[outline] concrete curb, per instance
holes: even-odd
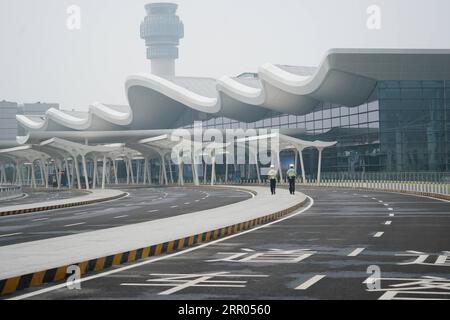
[[[9,216],[30,213],[59,209],[79,206],[86,205],[103,202],[118,199],[126,195],[126,193],[122,193],[122,194],[111,197],[104,198],[100,199],[96,199],[85,201],[79,201],[70,203],[54,205],[46,206],[39,206],[32,208],[22,209],[7,211],[0,212],[0,217],[5,216]]]
[[[307,203],[307,199],[289,208],[261,217],[236,224],[233,224],[222,228],[208,231],[178,239],[146,247],[80,262],[72,264],[79,267],[82,275],[92,272],[98,272],[112,267],[153,257],[180,251],[200,244],[209,242],[235,234],[272,222],[288,215],[296,211]],[[41,285],[47,283],[62,281],[67,279],[70,275],[66,273],[69,265],[65,265],[59,267],[5,279],[0,280],[0,296],[11,294],[17,291]]]

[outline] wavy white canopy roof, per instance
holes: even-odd
[[[125,84],[126,93],[130,107],[120,107],[94,103],[86,113],[71,113],[54,109],[49,109],[44,120],[17,115],[18,122],[29,132],[38,131],[63,131],[68,130],[91,131],[142,130],[168,129],[180,126],[180,120],[189,110],[196,110],[204,113],[211,117],[222,116],[245,122],[252,122],[266,118],[271,111],[296,115],[309,114],[322,101],[349,106],[356,106],[365,102],[371,95],[378,80],[450,80],[450,50],[427,50],[335,49],[329,51],[318,68],[279,66],[271,64],[260,66],[257,78],[233,78],[225,76],[217,80],[206,78],[190,78],[184,77],[162,78],[149,74],[140,74],[129,77]]]

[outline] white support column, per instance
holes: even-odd
[[[163,154],[161,154],[162,164],[162,173],[163,183],[166,185],[170,184],[169,183],[167,175],[166,164],[165,159],[165,155]]]
[[[113,171],[115,180],[115,184],[118,185],[118,175],[116,161],[115,159],[112,159],[113,167]]]
[[[216,178],[216,159],[215,155],[213,155],[211,161],[212,161],[211,166],[212,166],[211,171],[211,186],[214,186]]]
[[[144,163],[143,178],[143,185],[146,185],[147,184],[147,180],[148,164],[148,157],[145,157]]]
[[[135,180],[136,184],[139,184],[139,179],[141,166],[141,162],[140,160],[136,160],[136,178]]]
[[[284,180],[283,179],[283,175],[281,161],[280,155],[281,151],[279,152],[277,152],[277,162],[279,169],[280,181],[282,184]]]
[[[172,166],[170,158],[169,157],[168,162],[169,174],[171,183],[173,186],[174,182],[172,168]]]
[[[106,155],[104,155],[103,158],[102,176],[102,189],[105,189],[106,181]]]
[[[148,179],[149,185],[152,185],[152,164],[151,159],[149,159],[148,174]]]
[[[87,167],[86,158],[84,154],[81,154],[82,159],[83,171],[86,186],[86,190],[89,190],[89,182],[88,178]]]
[[[65,165],[66,177],[67,183],[69,188],[72,188],[70,175],[68,163],[67,158],[65,158],[64,161]]]
[[[78,164],[78,156],[75,156],[73,162],[74,167],[75,165],[75,172],[77,176],[78,189],[82,190],[81,189],[81,181],[80,168]]]
[[[94,156],[93,161],[94,161],[93,172],[93,184],[92,188],[95,189],[96,189],[97,181],[97,174],[98,164],[98,160],[97,156]]]
[[[129,166],[129,170],[131,179],[131,183],[134,184],[135,184],[134,175],[133,167],[132,165],[132,161],[131,156],[129,159],[128,157]]]
[[[36,188],[37,187],[36,185],[35,170],[34,166],[34,162],[31,162],[31,186],[32,188]]]
[[[205,160],[204,165],[204,177],[203,181],[204,179],[204,184],[208,183],[207,182],[207,163]]]
[[[305,149],[298,149],[299,154],[300,158],[301,169],[302,177],[302,183],[305,184],[306,184],[306,176],[304,164],[303,155],[303,150]]]
[[[129,185],[130,183],[130,173],[128,159],[126,158],[123,159],[125,165],[127,178],[126,179],[126,184]]]
[[[262,182],[261,177],[259,164],[258,159],[258,155],[256,152],[254,156],[255,156],[256,167],[257,175],[258,183],[261,184]]]
[[[225,179],[224,183],[227,184],[228,182],[228,169],[229,165],[227,161],[225,164]]]
[[[321,181],[321,175],[322,159],[322,154],[323,150],[322,148],[318,148],[319,153],[318,164],[318,169],[317,180],[317,184],[320,185]]]

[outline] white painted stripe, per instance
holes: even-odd
[[[22,234],[24,233],[20,232],[18,233],[14,233],[8,234],[0,235],[0,238],[5,237],[13,236]]]
[[[32,220],[33,222],[44,221],[50,219],[48,218],[38,218],[40,219],[36,219]]]
[[[372,237],[377,238],[381,237],[384,233],[385,232],[378,232]]]
[[[383,203],[383,200],[380,200],[377,202],[382,203]]]
[[[179,206],[177,205],[173,205],[175,206],[171,206],[170,208],[177,208]]]
[[[69,227],[81,225],[85,224],[87,222],[79,222],[81,223],[76,223],[63,226],[65,227]]]
[[[347,256],[349,257],[355,257],[357,256],[365,250],[365,248],[358,248],[356,249]]]
[[[375,198],[370,198],[373,200],[378,200]]]
[[[391,208],[388,208],[389,211],[393,211],[395,209]]]
[[[392,214],[389,214],[390,217],[394,217],[396,215]]]
[[[195,247],[187,249],[186,250],[167,255],[157,258],[148,260],[112,270],[95,275],[79,279],[74,281],[73,284],[76,284],[104,277],[149,264],[179,256],[205,248],[216,244],[225,241],[250,233],[262,229],[270,227],[270,226],[295,217],[309,210],[314,204],[314,199],[308,196],[307,197],[310,201],[308,206],[293,214],[286,217],[252,229],[220,239]],[[66,288],[66,283],[53,286],[8,299],[9,300],[21,300],[36,296],[64,288]]]
[[[195,200],[195,202],[199,202],[201,200]]]
[[[154,210],[147,211],[148,213],[152,213],[160,211],[156,209]]]
[[[114,219],[118,219],[127,217],[130,215],[123,215],[115,217],[114,218]]]
[[[187,202],[183,204],[188,205],[191,204],[189,203],[191,202]]]
[[[295,290],[306,290],[324,278],[325,278],[325,275],[316,275],[302,284],[295,288]]]
[[[392,221],[387,221],[386,220],[385,225],[391,225],[392,223]]]
[[[384,202],[384,206],[389,206],[389,204],[385,203]]]

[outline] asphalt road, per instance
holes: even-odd
[[[161,219],[223,206],[252,198],[249,193],[239,191],[202,188],[175,188],[160,188],[120,189],[129,193],[129,196],[116,200],[78,207],[4,217],[0,217],[0,246],[8,245],[80,233]]]
[[[0,201],[0,211],[1,207],[8,206],[21,205],[47,201],[51,201],[71,198],[85,195],[87,193],[80,191],[72,190],[68,191],[54,191],[50,192],[42,191],[32,192],[25,191],[23,197],[13,199],[9,200],[4,200]]]
[[[249,299],[424,299],[434,298],[450,299],[450,207],[450,203],[422,197],[387,193],[322,189],[303,189],[314,201],[312,207],[299,214],[265,227],[210,244],[203,245],[184,252],[152,259],[96,274],[81,283],[81,290],[57,289],[50,285],[21,292],[17,296],[27,293],[35,293],[25,297],[31,299],[178,299],[182,300]]]

